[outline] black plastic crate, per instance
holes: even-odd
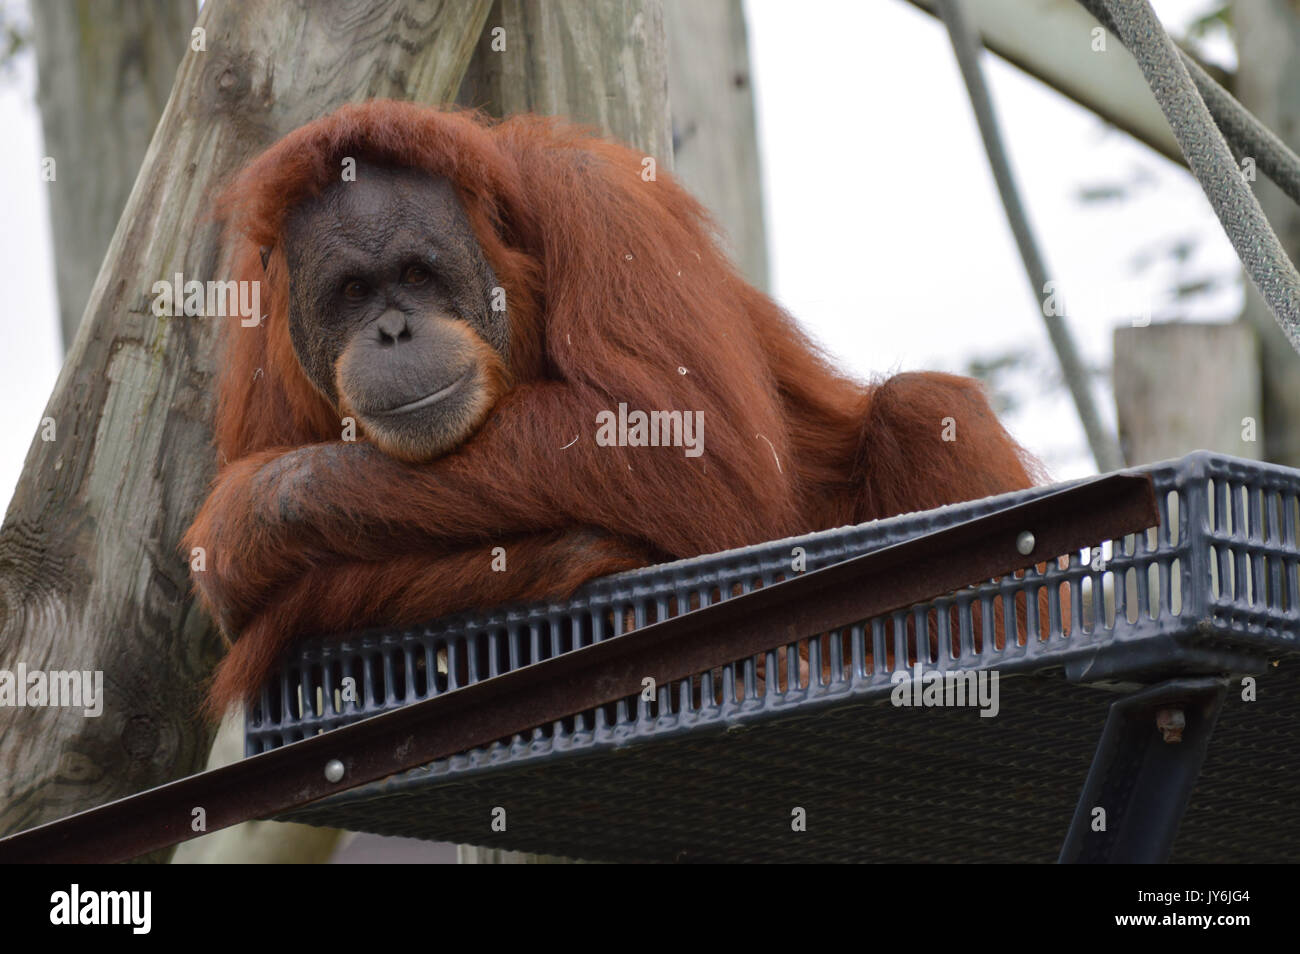
[[[1162,525],[1070,555],[1062,564],[988,582],[848,628],[850,653],[835,639],[809,639],[807,677],[787,686],[770,677],[757,690],[757,658],[732,665],[660,690],[656,702],[619,702],[305,806],[283,816],[287,820],[605,860],[1051,860],[1059,849],[1114,693],[1182,673],[1260,674],[1258,701],[1246,703],[1231,691],[1174,855],[1185,860],[1300,860],[1300,746],[1294,720],[1300,700],[1294,672],[1300,602],[1300,472],[1202,452],[1137,470],[1152,475]],[[1039,496],[1055,488],[1040,488],[623,573],[593,582],[567,603],[505,607],[404,630],[379,630],[302,644],[247,714],[246,747],[250,755],[620,634],[629,619],[638,626],[790,576],[796,547],[812,570]],[[894,709],[885,648],[906,654],[910,618],[924,670],[996,670],[1001,680],[999,717],[982,720],[973,709]],[[356,678],[363,700],[342,704],[336,691],[345,674]],[[1050,628],[1040,639],[1037,593],[1048,590]],[[491,810],[507,808],[507,832],[490,831]],[[991,639],[995,601],[1003,605],[1003,640]],[[808,831],[791,832],[793,808],[808,811]],[[1027,638],[1018,638],[1018,616],[1027,611]],[[1268,812],[1266,823],[1245,810],[1255,803]],[[768,653],[765,672],[778,672],[778,653]],[[985,629],[976,653],[974,626]]]

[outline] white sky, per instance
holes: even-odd
[[[1002,211],[946,35],[939,23],[901,0],[747,0],[775,295],[847,369],[860,376],[924,368],[961,371],[968,359],[1026,347],[1037,355],[1036,367],[1054,368],[1046,335]],[[993,57],[983,58],[1011,159],[1049,269],[1065,289],[1088,290],[1119,277],[1140,279],[1157,302],[1166,300],[1173,276],[1236,274],[1238,263],[1199,188],[1188,173]],[[41,138],[34,98],[34,62],[29,54],[0,83],[0,123],[9,145],[0,152],[0,285],[7,291],[7,308],[0,320],[0,496],[7,504],[61,364],[45,190],[39,175]],[[1008,382],[1022,409],[1004,418],[1012,432],[1061,479],[1094,471],[1072,405],[1063,390],[1026,372]],[[1087,361],[1108,368],[1115,314],[1079,307],[1069,321]],[[1197,241],[1196,254],[1176,273],[1168,265],[1135,275],[1131,263],[1141,254],[1183,238]],[[1240,309],[1240,284],[1170,313],[1201,319],[1229,319]],[[1136,179],[1144,184],[1129,201],[1083,205],[1076,196],[1082,187]],[[1175,31],[1210,5],[1208,0],[1154,0],[1156,11]],[[1111,422],[1113,403],[1104,378],[1096,391]]]

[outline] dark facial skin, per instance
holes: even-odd
[[[308,377],[344,416],[354,416],[366,434],[385,452],[405,460],[427,461],[456,448],[478,428],[504,389],[509,356],[509,325],[506,311],[492,311],[492,290],[497,284],[451,183],[420,171],[358,163],[356,181],[337,183],[293,210],[286,221],[284,243],[290,278],[290,334],[297,357]]]

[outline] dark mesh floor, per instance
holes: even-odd
[[[1001,679],[1001,714],[982,720],[974,709],[897,709],[885,703],[841,705],[714,731],[700,727],[639,743],[513,760],[507,765],[430,778],[420,769],[283,816],[287,820],[609,861],[905,861],[922,862],[1055,861],[1113,695],[1069,684],[1055,671]],[[1300,661],[1291,658],[1259,681],[1258,702],[1242,703],[1239,690],[1231,691],[1171,860],[1205,862],[1300,862]],[[508,831],[490,832],[491,811],[504,806]],[[791,831],[791,811],[797,806],[807,811],[807,831]]]
[[[1253,863],[1300,862],[1300,655],[1279,660],[1278,667],[1258,680],[1257,702],[1242,702],[1240,685],[1230,687],[1220,720],[1212,738],[1209,753],[1171,855],[1171,862],[1236,862]]]

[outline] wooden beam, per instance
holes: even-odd
[[[1185,166],[1185,160],[1135,61],[1119,40],[1107,33],[1104,53],[1093,50],[1093,30],[1100,28],[1098,22],[1074,0],[979,0],[965,4],[966,14],[980,34],[988,50],[1105,119],[1173,161]],[[906,0],[914,6],[938,18],[935,0]]]

